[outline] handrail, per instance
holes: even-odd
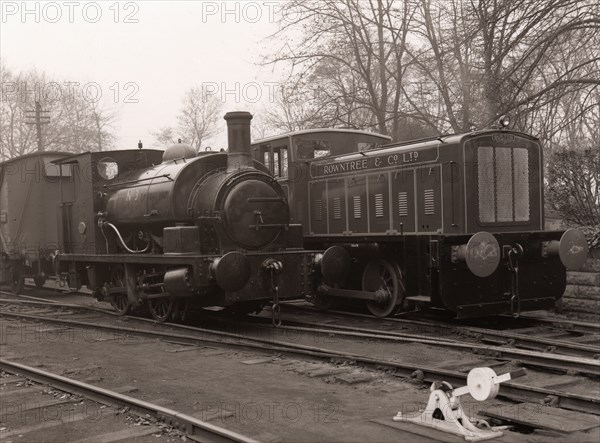
[[[164,174],[157,176],[144,178],[133,180],[122,182],[115,183],[111,184],[106,184],[102,186],[105,188],[109,188],[124,185],[133,184],[138,183],[143,181],[152,180],[158,178],[166,178],[170,181],[175,181],[171,178],[170,174]]]

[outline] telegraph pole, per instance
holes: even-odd
[[[36,125],[38,152],[44,151],[44,148],[42,136],[42,125],[50,123],[50,116],[46,115],[51,111],[43,111],[39,101],[35,101],[35,111],[26,111],[26,118],[29,120],[25,122],[27,125]]]

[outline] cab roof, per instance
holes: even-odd
[[[345,133],[350,134],[365,135],[379,138],[387,141],[391,141],[391,137],[377,133],[368,131],[353,129],[329,128],[315,128],[289,132],[278,135],[256,140],[252,142],[253,145],[266,143],[292,136],[297,136],[310,134],[331,133]]]
[[[45,157],[50,156],[52,157],[57,156],[69,157],[75,155],[69,152],[55,151],[34,151],[29,153],[19,156],[8,159],[0,163],[0,165],[4,164],[8,164],[8,163],[21,161],[21,160],[36,156],[41,156]]]
[[[163,150],[155,149],[145,149],[145,148],[141,150],[139,149],[112,150],[106,151],[87,151],[75,154],[73,154],[69,157],[65,159],[59,159],[54,161],[54,163],[76,163],[78,158],[89,154],[99,156],[97,155],[109,156],[113,153],[117,152],[119,153],[134,152],[158,152],[163,153]]]

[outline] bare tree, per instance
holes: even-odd
[[[200,87],[194,87],[187,92],[185,97],[183,106],[178,116],[178,127],[183,135],[183,140],[190,144],[197,150],[199,150],[204,140],[215,135],[218,127],[217,125],[221,116],[222,103],[216,95],[207,95]]]
[[[271,103],[263,110],[266,126],[280,132],[290,132],[305,129],[336,125],[326,110],[329,100],[315,100],[315,95],[320,94],[322,90],[310,87],[315,83],[315,79],[312,75],[305,78],[301,73],[292,77],[288,78],[283,87],[276,89]]]
[[[283,7],[283,15],[298,16],[299,20],[284,24],[274,37],[286,42],[275,55],[269,58],[270,63],[290,62],[293,70],[303,73],[300,77],[289,77],[296,80],[317,79],[320,93],[311,99],[314,103],[313,110],[321,115],[320,120],[339,126],[358,126],[373,125],[377,131],[386,134],[398,134],[401,120],[404,115],[401,105],[403,78],[406,68],[404,59],[409,22],[414,11],[410,1],[374,0],[340,0],[308,1],[292,0]],[[290,39],[280,39],[288,33],[293,33],[303,30],[302,38],[292,47],[289,43]]]
[[[170,127],[164,127],[157,131],[152,134],[156,139],[158,145],[162,147],[166,147],[170,145],[174,144],[178,142],[175,132],[174,128]]]
[[[472,123],[480,127],[488,125],[500,114],[510,112],[516,116],[520,129],[529,129],[532,122],[528,115],[531,110],[545,106],[567,94],[582,90],[590,90],[600,85],[600,63],[597,42],[600,18],[596,2],[565,0],[473,0],[466,2],[455,0],[434,3],[429,0],[420,0],[419,25],[415,28],[423,43],[418,50],[412,53],[414,64],[419,67],[419,72],[437,92],[444,107],[446,124],[455,131],[468,130]],[[425,119],[435,116],[435,112],[425,108],[420,111]],[[422,101],[417,97],[412,99],[417,111]]]
[[[202,143],[206,140],[216,135],[221,115],[222,103],[216,95],[207,94],[201,87],[193,87],[186,92],[182,101],[182,106],[177,116],[177,127],[163,127],[158,132],[152,133],[160,144],[165,145],[175,143],[179,140],[192,146],[198,151],[202,147]]]
[[[37,138],[34,125],[28,124],[31,119],[27,113],[35,109],[35,103],[37,99],[45,111],[49,111],[50,123],[42,126],[44,149],[77,153],[79,152],[104,150],[113,147],[115,140],[113,125],[116,117],[115,113],[102,108],[98,102],[87,99],[77,91],[61,89],[62,82],[49,78],[45,73],[36,71],[13,73],[4,64],[0,64],[0,75],[2,82],[2,98],[0,106],[0,158],[4,160],[29,153],[37,149]]]

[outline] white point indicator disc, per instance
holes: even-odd
[[[499,391],[499,384],[495,383],[496,373],[491,368],[484,367],[480,368],[475,368],[470,371],[467,378],[467,387],[468,385],[470,395],[477,401],[484,401],[492,399],[496,397]]]

